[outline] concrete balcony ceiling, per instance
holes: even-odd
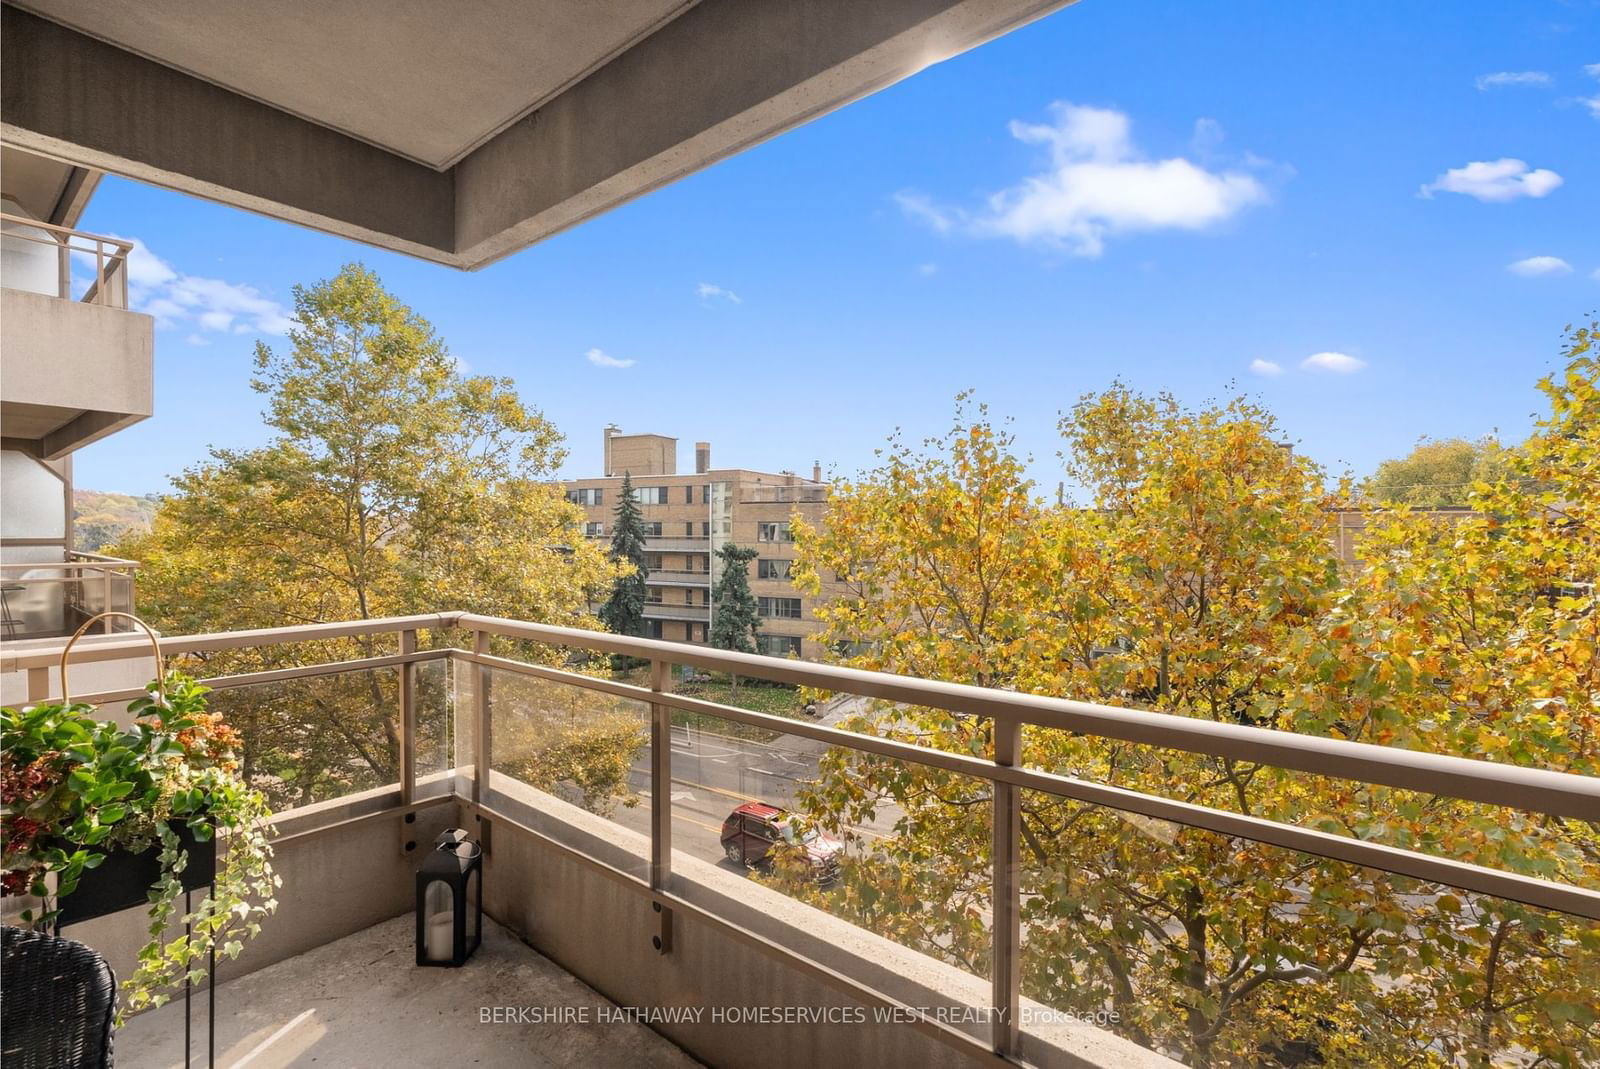
[[[30,0],[4,5],[1,134],[6,142],[82,167],[125,175],[456,267],[477,268],[1065,5],[1069,0],[812,0],[764,5],[735,0],[483,0],[467,5],[408,0],[380,5],[212,4],[149,0],[130,6],[84,0]]]

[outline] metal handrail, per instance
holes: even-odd
[[[81,302],[126,309],[128,305],[128,258],[134,247],[134,242],[99,235],[0,211],[0,222],[14,224],[22,229],[6,229],[3,234],[6,240],[24,240],[54,248],[57,254],[57,298],[72,300],[72,279],[71,260],[74,252],[94,261],[94,274]],[[44,231],[46,236],[41,237],[27,230]]]
[[[1032,790],[1600,921],[1600,890],[1570,885],[1021,766],[1022,727],[1048,727],[1286,768],[1581,820],[1600,821],[1600,778],[1385,747],[1053,698],[458,612],[163,638],[159,648],[169,655],[390,633],[401,636],[398,654],[212,678],[206,683],[217,690],[296,678],[392,666],[401,668],[402,780],[398,797],[402,806],[416,800],[414,666],[441,658],[474,668],[472,804],[489,807],[487,774],[492,765],[491,672],[508,671],[647,703],[652,724],[650,892],[671,897],[671,712],[685,710],[988,780],[993,787],[993,1051],[1014,1058],[1019,1045],[1020,869],[1019,829],[1022,790]],[[669,668],[675,663],[995,719],[995,751],[989,759],[940,750],[671,694]],[[649,688],[491,655],[491,635],[640,658],[650,662]],[[0,656],[0,670],[27,670],[31,701],[46,698],[50,688],[48,664],[61,651],[47,648]],[[466,630],[473,648],[416,649],[417,631]],[[82,652],[83,661],[137,656],[144,644],[108,641]],[[142,692],[132,690],[89,696],[88,700],[123,700]]]

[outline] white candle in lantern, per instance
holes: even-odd
[[[438,961],[447,961],[453,959],[453,908],[428,915],[426,925],[425,948],[428,959]]]

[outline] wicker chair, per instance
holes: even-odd
[[[72,940],[14,927],[3,928],[3,970],[4,998],[0,1000],[0,1063],[7,1069],[86,1069],[112,1066],[112,1031],[116,1002],[115,976],[105,959],[93,949]]]

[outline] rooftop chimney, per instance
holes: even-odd
[[[700,475],[710,471],[710,442],[695,442],[695,472]]]
[[[613,476],[612,453],[612,438],[621,433],[621,428],[615,424],[607,424],[603,432],[604,441],[603,452],[603,476],[608,477]]]
[[[822,470],[820,465],[820,461],[814,461],[813,470],[813,476],[812,481],[816,483],[822,483]]]

